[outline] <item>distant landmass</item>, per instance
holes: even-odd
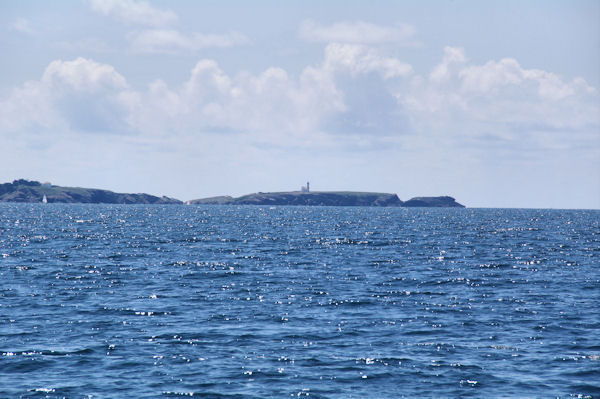
[[[318,192],[294,191],[292,192],[255,193],[235,198],[230,196],[222,196],[199,199],[188,201],[187,204],[217,205],[294,205],[317,206],[364,206],[387,207],[456,207],[465,208],[462,204],[456,202],[454,198],[448,196],[430,197],[416,197],[404,202],[400,200],[396,194],[363,192],[346,192],[342,191],[332,192]]]
[[[48,183],[43,184],[39,182],[20,179],[10,183],[0,184],[0,202],[43,202],[45,198],[48,203],[85,203],[108,204],[182,204],[182,201],[164,196],[160,197],[147,194],[131,194],[117,193],[106,190],[75,187],[64,187],[52,185]]]
[[[279,192],[264,193],[262,192],[250,194],[235,198],[230,196],[222,196],[191,200],[185,204],[212,205],[266,205],[329,206],[360,206],[383,207],[465,207],[450,196],[426,197],[417,197],[402,202],[396,194],[386,193],[339,191],[327,192],[321,191],[309,192],[307,187],[303,187],[303,191]],[[184,204],[180,200],[164,196],[159,197],[143,193],[132,194],[126,193],[117,193],[107,190],[76,187],[64,187],[22,179],[8,183],[0,184],[0,202],[53,203],[82,203],[105,204]]]

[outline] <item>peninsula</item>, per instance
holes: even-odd
[[[85,203],[108,204],[182,204],[182,201],[164,196],[160,197],[147,194],[131,194],[117,193],[106,190],[75,187],[63,187],[35,181],[31,181],[20,179],[10,183],[0,184],[0,202],[44,202],[44,198],[49,203]]]
[[[304,191],[260,193],[250,194],[235,198],[228,196],[221,196],[192,200],[185,203],[188,204],[215,205],[293,205],[316,206],[363,206],[386,207],[456,207],[465,208],[462,204],[456,202],[454,198],[448,196],[432,197],[416,197],[404,202],[400,200],[397,194],[364,192],[348,192],[344,191],[324,192],[318,191],[314,192]]]

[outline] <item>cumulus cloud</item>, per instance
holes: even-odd
[[[40,132],[48,132],[53,130],[70,131],[87,131],[100,132],[123,131],[126,127],[126,120],[128,112],[128,95],[129,90],[126,80],[111,66],[83,58],[78,58],[72,61],[57,60],[50,63],[44,72],[40,80],[27,82],[22,87],[15,89],[7,100],[0,102],[0,115],[2,115],[2,131],[18,131],[24,129],[35,129]]]
[[[126,22],[150,26],[164,26],[172,23],[177,20],[177,16],[172,10],[164,10],[154,7],[145,1],[137,0],[89,0],[92,10],[106,16],[114,16]]]
[[[60,90],[65,88],[77,91],[91,93],[106,89],[121,89],[127,86],[125,78],[121,75],[110,65],[98,63],[94,61],[80,57],[72,61],[68,61],[56,60],[51,62],[45,70],[42,77],[41,82],[46,85],[49,89]]]
[[[306,20],[301,23],[299,31],[299,36],[304,40],[316,42],[332,42],[366,44],[392,43],[401,45],[414,44],[412,41],[416,30],[411,25],[403,24],[398,24],[394,26],[382,26],[360,21],[346,21],[340,22],[327,26],[323,26],[312,20]]]
[[[311,134],[318,129],[320,120],[326,115],[344,107],[340,94],[329,78],[314,69],[309,67],[297,78],[290,77],[287,72],[280,68],[270,68],[259,74],[240,73],[236,76],[230,76],[224,72],[214,60],[200,60],[191,71],[189,77],[180,88],[171,89],[162,81],[153,82],[146,93],[141,94],[142,101],[135,115],[135,120],[141,130],[159,132],[169,131],[218,132],[253,132],[261,134],[257,139],[277,139],[278,137]]]
[[[597,90],[579,77],[568,81],[553,73],[537,69],[525,69],[513,58],[489,61],[482,65],[469,64],[463,49],[446,47],[442,62],[435,66],[427,78],[415,77],[412,82],[412,87],[407,92],[398,94],[399,103],[405,107],[414,123],[422,130],[473,138],[494,137],[506,143],[529,141],[531,145],[542,147],[554,147],[591,144],[597,146],[600,127],[600,100]]]
[[[336,124],[336,132],[366,132],[380,121],[389,121],[389,115],[381,117],[383,108],[387,112],[396,102],[385,83],[393,80],[404,79],[412,73],[411,66],[394,58],[385,56],[374,50],[361,45],[331,44],[326,47],[323,60],[319,65],[306,67],[297,77],[291,76],[283,69],[272,67],[257,75],[246,73],[231,76],[225,73],[214,60],[201,60],[193,68],[188,79],[180,88],[172,89],[160,81],[153,83],[149,91],[141,96],[145,100],[136,119],[143,126],[143,130],[168,130],[175,126],[184,130],[229,131],[246,131],[259,132],[261,137],[277,138],[283,136],[309,137],[322,132]],[[147,125],[145,121],[155,120],[163,106],[168,110],[169,118]],[[381,106],[376,112],[366,114],[362,106],[370,101]],[[376,97],[365,98],[365,92]],[[343,120],[352,125],[345,128]],[[356,90],[345,90],[353,86]]]
[[[353,113],[352,132],[358,126],[371,127],[378,114],[369,115],[359,109],[365,101],[375,101],[380,105],[385,97],[387,107],[391,98],[385,82],[406,78],[413,72],[409,65],[361,45],[331,44],[325,49],[322,62],[315,66],[307,66],[295,77],[279,67],[271,67],[258,74],[243,72],[232,75],[226,73],[215,60],[202,59],[191,69],[189,77],[179,86],[170,86],[161,80],[153,81],[146,90],[132,90],[124,77],[111,66],[88,59],[80,58],[70,61],[57,60],[50,63],[39,80],[29,82],[14,91],[1,105],[2,115],[17,115],[17,117],[3,117],[5,130],[15,130],[36,127],[41,131],[61,128],[69,131],[134,132],[146,134],[189,134],[213,132],[253,132],[258,140],[280,140],[286,137],[306,138],[323,134],[335,119],[340,131],[346,131],[340,123]],[[362,90],[371,87],[370,95],[380,90],[379,99],[365,98]],[[347,85],[354,85],[355,91],[346,91]],[[32,116],[34,109],[40,110]]]
[[[516,86],[527,86],[535,89],[541,101],[559,101],[576,94],[576,92],[592,94],[596,91],[581,78],[568,82],[563,81],[558,75],[538,69],[523,69],[515,59],[505,58],[498,61],[490,61],[483,65],[466,67],[460,71],[459,77],[462,81],[462,86],[465,92],[484,94],[491,92],[496,93],[504,89]]]
[[[378,51],[362,45],[333,43],[328,45],[325,50],[325,55],[324,68],[332,71],[341,70],[345,70],[354,75],[375,72],[381,74],[385,79],[410,75],[412,71],[412,66],[395,58],[383,56]]]
[[[465,54],[464,49],[460,48],[449,47],[445,47],[442,62],[435,67],[430,74],[430,81],[438,83],[443,82],[449,79],[458,68],[465,64],[467,60]]]
[[[439,64],[426,75],[415,74],[410,65],[365,45],[332,43],[325,47],[322,61],[316,65],[305,67],[297,76],[279,67],[271,67],[258,74],[243,72],[235,74],[226,73],[215,60],[205,59],[198,61],[180,85],[169,85],[161,80],[153,81],[144,90],[131,88],[126,79],[110,65],[82,58],[69,61],[57,60],[50,63],[39,80],[26,82],[0,103],[0,135],[26,131],[47,132],[53,131],[135,133],[146,137],[172,135],[191,137],[195,135],[241,133],[259,142],[301,145],[308,142],[333,143],[340,134],[354,135],[366,143],[381,140],[414,140],[409,137],[444,138],[448,141],[486,145],[524,143],[541,148],[566,148],[577,145],[598,148],[600,125],[600,99],[597,91],[580,78],[569,80],[547,71],[523,68],[515,59],[492,60],[482,64],[471,63],[461,48],[446,48]]]
[[[173,29],[153,29],[129,33],[129,39],[133,49],[138,52],[151,53],[174,53],[182,51],[190,51],[194,52],[204,48],[215,47],[230,47],[249,43],[248,38],[237,32],[232,32],[225,34],[204,34],[196,33],[188,35]]]

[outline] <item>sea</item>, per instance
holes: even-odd
[[[0,398],[438,398],[600,398],[600,210],[410,208],[35,204],[0,204]]]

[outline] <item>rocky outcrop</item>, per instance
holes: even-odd
[[[455,201],[454,197],[446,196],[440,196],[438,197],[416,197],[409,200],[403,203],[402,207],[457,207],[464,208],[465,206]]]
[[[42,184],[36,181],[29,181],[21,179],[16,180],[11,183],[0,184],[0,202],[41,202],[45,194],[48,203],[91,203],[114,204],[182,204],[179,200],[163,196],[159,197],[147,194],[133,194],[117,193],[106,190],[75,187],[65,187]]]
[[[235,200],[233,197],[229,196],[218,196],[216,197],[212,197],[187,201],[186,204],[196,204],[217,205],[226,205],[233,204]]]

